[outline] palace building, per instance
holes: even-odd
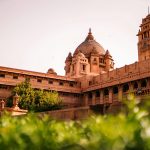
[[[114,69],[114,61],[109,51],[104,49],[94,38],[90,28],[88,34],[84,41],[76,48],[73,54],[69,53],[65,61],[65,76],[61,76],[56,73],[53,69],[50,69],[45,73],[36,72],[0,66],[0,99],[7,99],[11,94],[12,89],[19,83],[26,79],[30,80],[32,87],[36,89],[42,89],[48,91],[57,91],[62,99],[63,100],[63,104],[67,107],[95,106],[99,106],[102,110],[107,107],[108,108],[116,104],[116,105],[131,92],[136,95],[144,96],[150,94],[150,13],[142,20],[138,34],[138,61],[132,64],[123,66],[124,67]]]

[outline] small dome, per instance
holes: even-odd
[[[77,55],[77,56],[85,58],[85,55],[81,52],[80,51]]]
[[[49,70],[48,68],[47,74],[52,74],[57,75],[57,73],[53,70],[55,69],[50,68]]]
[[[70,51],[69,53],[65,61],[65,62],[73,60],[72,59],[72,55]]]
[[[80,52],[84,54],[85,56],[89,56],[92,52],[94,48],[95,54],[97,51],[97,54],[105,54],[105,50],[104,49],[99,43],[95,41],[93,36],[91,32],[91,30],[90,28],[88,35],[83,43],[80,44],[77,48],[74,53],[74,55],[78,54]]]

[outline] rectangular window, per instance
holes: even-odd
[[[18,75],[13,75],[13,79],[18,79]]]
[[[83,71],[85,71],[85,67],[87,66],[83,65]]]
[[[65,84],[63,82],[59,82],[59,85],[63,86]]]
[[[98,91],[96,91],[96,97],[100,97],[100,92]]]
[[[72,87],[75,85],[72,83],[69,84],[71,88]]]
[[[37,79],[37,82],[41,83],[42,81],[42,79]]]
[[[53,84],[53,81],[51,80],[48,81],[49,84]]]
[[[0,74],[0,78],[5,78],[5,74]]]

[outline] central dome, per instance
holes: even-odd
[[[105,54],[105,50],[104,49],[99,43],[95,41],[93,36],[91,32],[91,29],[89,29],[89,31],[88,35],[83,43],[80,44],[76,49],[74,53],[74,55],[78,54],[80,52],[84,54],[85,56],[89,56],[93,51],[97,53],[98,54]]]

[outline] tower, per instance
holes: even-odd
[[[65,64],[65,68],[66,76],[71,77],[77,78],[86,75],[95,76],[101,74],[99,73],[104,73],[108,71],[113,70],[114,66],[114,62],[108,50],[106,52],[105,50],[94,38],[94,37],[92,34],[91,30],[90,28],[88,34],[85,39],[76,49],[73,54],[69,53],[67,58],[66,59]]]
[[[142,24],[140,25],[140,29],[137,35],[138,37],[138,61],[142,61],[145,60],[150,59],[150,15],[148,12],[148,15],[144,18],[142,20]]]
[[[106,69],[104,70],[108,71],[113,70],[114,66],[114,63],[112,57],[109,52],[108,49],[105,54],[105,59]]]

